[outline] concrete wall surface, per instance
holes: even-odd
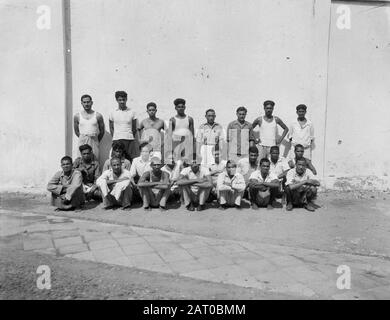
[[[46,8],[37,9],[43,5],[42,1],[32,0],[0,0],[0,7],[0,107],[1,111],[0,122],[0,186],[8,188],[15,187],[32,187],[43,188],[55,171],[60,169],[59,159],[64,155],[64,77],[62,45],[63,41],[62,32],[62,10],[60,1],[46,1]],[[43,15],[49,7],[51,20],[42,21]],[[49,29],[39,29],[48,25]]]
[[[337,2],[332,4],[332,19],[330,33],[328,105],[327,116],[325,160],[325,179],[329,186],[344,189],[356,188],[385,190],[390,187],[390,149],[389,145],[390,137],[390,110],[389,106],[390,96],[390,3],[352,3]],[[350,19],[346,21],[342,17],[349,11]]]
[[[340,189],[367,188],[384,190],[389,188],[390,154],[386,144],[390,134],[388,123],[390,113],[385,104],[389,99],[389,44],[390,16],[387,2],[347,2],[351,16],[351,28],[339,29],[338,22],[343,11],[337,8],[346,3],[327,0],[245,0],[152,0],[71,0],[73,108],[67,110],[73,114],[81,109],[80,96],[87,93],[93,96],[95,110],[103,114],[108,131],[108,114],[117,106],[113,92],[124,89],[129,95],[128,105],[136,110],[139,119],[146,118],[145,105],[152,100],[158,104],[158,117],[167,120],[175,114],[173,99],[180,97],[187,99],[187,113],[194,117],[196,129],[205,121],[203,112],[211,107],[217,111],[216,121],[225,126],[236,118],[235,109],[242,105],[248,108],[247,120],[252,121],[263,112],[262,101],[270,99],[276,101],[275,112],[288,125],[296,118],[295,106],[302,103],[308,106],[307,117],[314,122],[316,139],[313,160],[321,179],[327,187]],[[50,177],[59,167],[59,160],[65,151],[65,108],[62,1],[50,0],[44,4],[50,8],[50,28],[40,30],[38,20],[42,13],[38,8],[43,5],[39,0],[0,0],[0,52],[2,76],[0,80],[0,108],[1,186],[27,186],[43,188]],[[106,133],[101,150],[101,161],[107,158],[111,143],[110,134]],[[13,158],[25,160],[18,170],[11,169],[10,162]],[[72,133],[73,145],[73,156],[77,156],[77,137]],[[285,140],[281,152],[289,151]]]
[[[236,118],[235,111],[238,106],[245,105],[249,110],[247,120],[252,121],[263,112],[262,102],[269,99],[276,101],[275,113],[288,124],[295,118],[295,106],[301,103],[308,104],[308,116],[315,124],[317,140],[314,161],[320,169],[323,165],[324,133],[329,17],[330,1],[302,0],[283,1],[263,0],[236,1],[232,0],[157,0],[153,1],[123,0],[91,0],[87,1],[71,1],[72,13],[73,79],[75,113],[81,108],[79,97],[86,92],[93,96],[95,109],[103,114],[108,126],[108,114],[117,105],[113,94],[117,90],[126,90],[129,95],[129,106],[135,109],[141,119],[146,117],[145,105],[152,100],[158,104],[158,116],[167,120],[175,114],[173,100],[180,96],[187,100],[187,113],[194,117],[196,127],[203,123],[205,110],[212,107],[216,110],[216,121],[226,127],[228,123]],[[74,149],[76,153],[76,138],[74,134]]]

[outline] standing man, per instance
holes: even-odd
[[[306,210],[310,211],[314,211],[321,206],[316,205],[313,201],[316,197],[317,193],[317,188],[320,184],[318,180],[315,180],[313,175],[310,171],[306,169],[306,162],[303,158],[296,161],[296,168],[290,170],[287,174],[287,178],[285,190],[287,199],[287,203],[286,210],[291,211],[294,206],[303,206]]]
[[[258,207],[266,207],[270,209],[275,208],[280,208],[283,206],[275,201],[275,196],[277,191],[279,187],[279,180],[274,174],[270,173],[270,161],[266,158],[260,159],[260,169],[252,173],[249,179],[249,191],[253,210],[254,209],[258,209]]]
[[[125,158],[131,161],[139,155],[139,151],[136,140],[137,136],[137,119],[135,111],[127,107],[127,93],[124,91],[118,91],[114,93],[118,104],[118,108],[111,112],[109,118],[109,122],[110,132],[113,137],[113,142],[119,141],[124,145],[125,149]]]
[[[73,168],[81,172],[83,181],[83,191],[85,195],[87,201],[92,200],[101,200],[101,194],[97,185],[96,186],[96,181],[100,175],[100,169],[98,161],[94,158],[91,146],[87,144],[78,147],[82,157],[77,157],[73,164]]]
[[[205,116],[207,122],[201,125],[197,133],[196,141],[197,145],[196,154],[202,159],[201,165],[208,167],[214,163],[214,158],[213,151],[221,151],[220,148],[221,144],[223,141],[223,129],[221,125],[215,122],[216,115],[214,109],[207,109]]]
[[[246,186],[244,178],[241,174],[236,172],[237,165],[232,161],[228,160],[226,164],[226,171],[219,174],[217,182],[217,187],[218,201],[222,210],[226,209],[230,206],[234,206],[238,209],[241,209],[241,200]]]
[[[79,112],[74,115],[74,131],[77,137],[79,138],[78,145],[79,146],[86,144],[91,145],[93,153],[98,160],[99,156],[99,144],[103,137],[105,133],[105,128],[103,116],[97,112],[92,109],[93,102],[90,95],[85,94],[81,98],[81,102],[83,110]]]
[[[164,136],[161,136],[162,130],[164,130],[165,125],[164,121],[156,117],[157,105],[153,102],[149,102],[146,107],[149,118],[144,119],[140,124],[139,129],[141,138],[140,139],[140,143],[146,142],[150,143],[152,147],[152,156],[158,157],[162,160],[163,150],[163,140]]]
[[[124,209],[129,208],[131,204],[132,196],[132,189],[130,185],[130,173],[127,169],[122,169],[121,159],[117,158],[111,158],[111,169],[104,171],[101,176],[97,179],[96,183],[99,187],[101,191],[103,199],[103,204],[105,209],[109,209],[115,206],[120,206]]]
[[[205,209],[205,203],[208,198],[210,192],[212,187],[212,183],[210,175],[209,170],[205,168],[200,166],[200,164],[195,161],[193,161],[190,167],[187,167],[182,170],[180,174],[179,180],[177,181],[177,185],[182,188],[184,203],[188,211],[194,211],[195,207],[197,207],[197,211],[201,211]]]
[[[245,120],[247,113],[247,109],[242,106],[236,109],[237,120],[230,123],[227,128],[228,159],[236,161],[243,156],[247,156],[249,147],[251,146],[255,146],[255,138],[253,130],[252,124]]]
[[[292,123],[290,127],[289,134],[289,139],[291,143],[290,158],[294,158],[294,147],[298,144],[302,145],[304,149],[304,157],[310,160],[312,159],[312,147],[314,140],[314,128],[312,122],[306,118],[307,106],[303,104],[301,104],[296,107],[296,112],[298,116],[297,120]]]
[[[51,204],[57,208],[57,210],[68,210],[77,209],[81,207],[85,202],[85,198],[82,187],[82,175],[80,171],[73,169],[72,162],[72,157],[66,156],[61,159],[61,163],[62,171],[58,171],[52,178],[48,183],[47,188],[48,191],[51,192]]]
[[[260,158],[268,158],[270,153],[270,148],[273,146],[279,146],[287,134],[289,130],[288,128],[280,118],[276,116],[273,116],[273,113],[275,104],[272,100],[268,100],[263,103],[265,115],[259,117],[254,121],[252,125],[254,130],[258,124],[259,125],[260,131],[260,138],[261,139],[257,140],[259,150],[259,154]],[[284,130],[282,136],[277,140],[277,124]]]
[[[147,210],[158,207],[162,210],[167,210],[166,203],[168,198],[170,194],[170,187],[169,174],[166,172],[161,170],[162,166],[161,159],[157,157],[153,157],[151,160],[151,170],[145,172],[140,179],[138,183],[138,187],[140,191],[142,197],[144,209]]]
[[[178,98],[174,100],[175,109],[177,114],[169,120],[169,129],[167,137],[169,141],[168,145],[171,147],[171,150],[166,150],[172,152],[174,161],[176,161],[184,157],[189,159],[193,159],[194,154],[195,150],[194,145],[194,122],[193,118],[185,114],[186,105],[186,101],[182,98]]]

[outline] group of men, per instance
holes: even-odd
[[[157,105],[151,101],[146,107],[149,117],[138,123],[135,111],[127,106],[127,92],[119,91],[114,94],[119,107],[109,115],[109,127],[113,139],[111,157],[105,161],[102,172],[99,166],[99,144],[104,135],[105,130],[103,116],[92,109],[92,97],[84,94],[81,98],[82,110],[74,116],[74,130],[79,139],[80,156],[73,163],[70,157],[66,156],[61,159],[62,170],[56,173],[48,184],[48,189],[52,194],[52,202],[59,210],[67,210],[81,207],[86,201],[101,200],[106,209],[119,206],[127,210],[135,201],[142,201],[145,210],[156,208],[167,211],[167,202],[180,202],[190,211],[203,211],[207,203],[216,200],[221,211],[231,207],[241,208],[243,199],[249,200],[253,209],[261,207],[274,208],[281,208],[283,201],[287,203],[286,208],[289,212],[295,206],[301,206],[312,212],[319,207],[314,201],[319,183],[314,177],[317,173],[311,161],[314,136],[313,124],[306,117],[307,107],[303,104],[296,106],[297,118],[289,129],[280,118],[273,115],[275,103],[270,100],[264,101],[264,116],[260,116],[251,123],[245,120],[248,111],[244,106],[236,109],[237,120],[229,123],[226,132],[221,125],[215,122],[216,115],[214,109],[208,109],[205,114],[206,120],[195,134],[193,118],[185,114],[186,100],[177,98],[174,103],[177,114],[169,120],[168,125],[156,116]],[[291,150],[287,158],[280,156],[279,146],[288,134]],[[259,137],[256,138],[254,129],[259,126]],[[282,135],[278,137],[278,125],[283,129]]]

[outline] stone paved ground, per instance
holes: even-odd
[[[292,295],[298,298],[353,299],[390,299],[390,261],[386,257],[370,256],[291,246],[262,243],[255,241],[243,241],[217,238],[186,233],[171,232],[163,230],[72,218],[55,215],[0,209],[0,241],[7,244],[7,248],[73,258],[83,261],[93,261],[168,274],[262,290],[266,292]],[[348,265],[351,269],[351,290],[338,290],[336,284],[338,275],[336,271],[339,265]]]

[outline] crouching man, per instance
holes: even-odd
[[[83,180],[83,190],[87,201],[92,200],[101,201],[101,194],[96,182],[97,179],[100,175],[99,163],[94,157],[91,146],[87,144],[83,144],[79,148],[82,157],[77,157],[73,164],[73,168],[81,172]]]
[[[241,209],[241,200],[245,190],[246,186],[244,178],[241,174],[236,172],[237,165],[232,160],[228,160],[226,164],[226,170],[219,174],[217,182],[217,189],[218,201],[222,210],[226,209],[226,208],[235,206],[237,209]]]
[[[190,166],[183,169],[180,174],[179,180],[177,181],[177,185],[182,188],[183,197],[186,208],[190,211],[194,211],[196,206],[197,211],[201,211],[205,209],[205,203],[209,195],[212,188],[212,182],[209,170],[205,168],[200,166],[200,164],[195,161]]]
[[[130,172],[127,170],[122,168],[122,163],[120,158],[114,157],[110,160],[111,164],[111,168],[103,172],[101,176],[97,179],[96,183],[100,189],[102,194],[103,201],[103,205],[105,209],[109,209],[115,206],[120,206],[124,209],[129,208],[131,204],[132,194],[132,189],[130,185]]]
[[[320,184],[319,181],[314,179],[313,173],[309,170],[307,170],[307,162],[305,158],[303,158],[296,161],[296,167],[288,171],[286,179],[287,179],[286,184],[285,191],[287,200],[287,204],[286,209],[291,212],[294,206],[303,206],[306,210],[310,211],[314,211],[321,206],[319,206],[312,201],[316,198],[317,192],[317,188]]]
[[[267,158],[263,158],[260,162],[260,169],[253,172],[249,178],[249,189],[250,197],[253,209],[258,209],[258,207],[266,207],[269,209],[276,208],[280,208],[283,206],[275,200],[276,196],[279,186],[279,181],[276,175],[270,172],[270,162]]]
[[[152,157],[150,165],[152,169],[144,173],[141,177],[138,183],[138,187],[142,196],[143,204],[145,210],[151,210],[151,208],[156,208],[158,207],[162,210],[167,210],[166,203],[168,198],[170,194],[170,187],[169,174],[166,172],[161,170],[162,166],[161,160],[157,157]]]
[[[85,202],[85,198],[83,190],[82,182],[83,182],[82,174],[80,171],[73,169],[72,162],[72,157],[66,156],[61,159],[61,163],[62,171],[58,171],[48,183],[47,188],[48,191],[51,192],[51,204],[59,210],[68,210],[77,209],[81,207]]]

